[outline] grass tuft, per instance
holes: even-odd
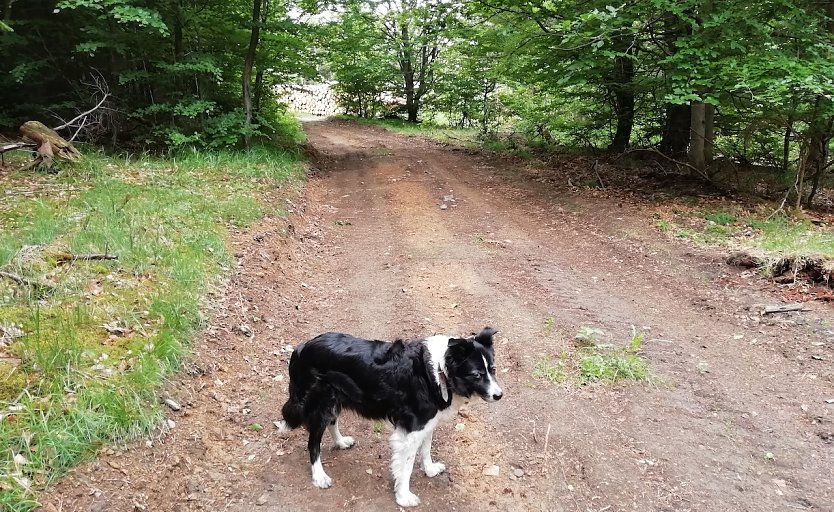
[[[546,355],[538,357],[533,363],[532,376],[556,384],[571,382],[586,384],[593,382],[616,382],[624,380],[647,381],[652,380],[647,361],[639,354],[645,338],[632,327],[632,336],[627,346],[616,346],[599,344],[600,337],[604,335],[602,330],[589,326],[583,326],[576,333],[573,340],[573,349],[564,351],[557,357]]]
[[[595,345],[582,348],[578,363],[581,383],[600,381],[616,382],[622,380],[648,381],[649,377],[648,364],[638,353],[644,341],[643,335],[635,333],[627,347],[603,347]]]

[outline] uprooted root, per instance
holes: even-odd
[[[797,255],[775,258],[759,257],[742,251],[734,253],[727,259],[727,264],[749,268],[758,268],[762,274],[773,279],[777,283],[784,284],[794,282],[807,282],[817,284],[823,284],[834,289],[834,262],[820,258]]]

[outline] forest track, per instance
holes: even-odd
[[[177,425],[154,441],[108,452],[64,478],[44,496],[45,510],[174,510],[249,511],[396,510],[389,482],[387,437],[374,423],[347,416],[342,429],[358,440],[351,451],[323,450],[323,462],[335,485],[326,491],[311,486],[303,431],[280,435],[273,426],[286,394],[287,347],[330,329],[383,339],[443,333],[469,333],[488,324],[499,329],[496,358],[506,398],[495,404],[472,401],[460,423],[442,426],[435,438],[435,459],[446,463],[450,471],[431,480],[415,470],[411,488],[424,502],[418,510],[599,511],[720,511],[834,510],[834,403],[834,316],[830,306],[815,304],[812,311],[762,319],[751,305],[777,301],[768,291],[732,278],[739,272],[724,265],[722,256],[667,240],[652,227],[647,208],[625,200],[548,188],[513,171],[514,162],[351,123],[330,120],[305,125],[320,168],[288,220],[273,216],[233,238],[239,269],[215,305],[213,316],[186,372],[173,380],[167,393],[188,407],[170,415]],[[648,334],[643,352],[656,379],[650,384],[554,384],[531,376],[537,360],[574,350],[572,336],[582,325],[603,329],[605,342],[626,343],[634,327]],[[482,469],[496,463],[499,476],[485,476]]]

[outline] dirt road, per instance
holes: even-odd
[[[455,423],[442,427],[435,438],[435,459],[446,463],[450,471],[431,480],[415,470],[411,489],[423,499],[422,510],[593,511],[731,511],[834,510],[834,404],[834,330],[831,306],[815,305],[812,311],[762,319],[751,305],[779,301],[767,288],[741,278],[716,255],[668,241],[652,228],[648,206],[554,189],[512,173],[512,162],[337,121],[306,125],[320,171],[308,184],[302,198],[291,201],[289,220],[273,217],[234,237],[239,270],[217,301],[214,316],[187,372],[171,383],[170,394],[188,407],[170,415],[176,426],[152,442],[109,453],[72,473],[45,495],[46,510],[376,511],[395,510],[388,473],[387,427],[349,416],[341,430],[357,438],[357,446],[347,451],[324,450],[323,461],[335,485],[324,491],[310,486],[303,430],[281,436],[273,426],[286,393],[287,347],[328,329],[386,339],[442,333],[469,333],[488,324],[499,329],[496,358],[506,398],[494,404],[473,401]],[[574,351],[573,334],[583,325],[604,330],[603,342],[626,343],[634,327],[648,334],[643,351],[657,380],[650,384],[602,385],[555,384],[533,377],[533,366],[544,357]],[[495,464],[500,475],[484,476],[484,467]]]

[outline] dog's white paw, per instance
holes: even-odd
[[[332,479],[322,470],[320,471],[314,471],[312,477],[312,481],[313,485],[319,488],[324,489],[329,488],[332,484]]]
[[[439,462],[435,462],[428,465],[424,466],[424,470],[426,475],[431,478],[436,476],[444,472],[446,468],[445,464]]]
[[[409,491],[404,491],[396,493],[396,502],[399,506],[404,507],[412,507],[416,506],[420,504],[420,499],[414,494]]]
[[[342,436],[339,440],[335,442],[335,447],[338,449],[347,449],[351,447],[355,444],[355,438],[348,436]]]

